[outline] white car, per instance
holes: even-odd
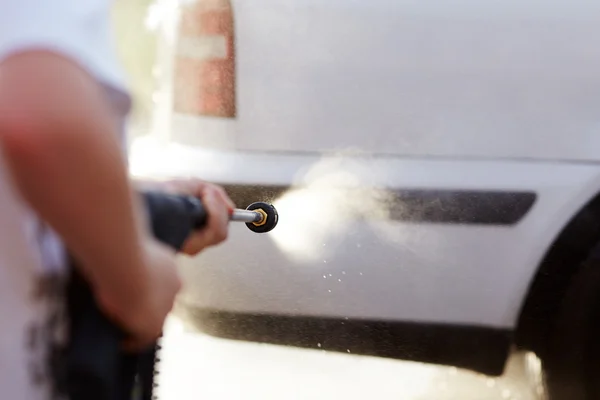
[[[242,224],[232,224],[229,241],[192,259],[181,259],[186,285],[181,300],[203,331],[224,337],[451,365],[491,375],[501,375],[512,347],[534,352],[543,360],[550,400],[600,399],[600,268],[594,250],[600,238],[600,4],[597,0],[219,0],[185,2],[179,9],[175,51],[163,60],[166,81],[174,80],[173,92],[166,91],[168,135],[155,145],[147,137],[133,144],[132,171],[140,175],[190,175],[223,184],[241,209],[255,201],[272,201],[279,211],[279,225],[271,234],[253,234]]]

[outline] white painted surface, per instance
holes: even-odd
[[[181,258],[181,264],[185,279],[184,299],[197,306],[232,311],[413,321],[460,323],[508,328],[514,326],[529,285],[545,252],[566,223],[600,189],[600,165],[503,161],[452,161],[387,158],[332,157],[319,159],[306,156],[266,155],[216,152],[178,146],[152,148],[149,142],[138,142],[132,153],[132,168],[137,174],[191,176],[224,183],[275,184],[304,184],[306,189],[285,195],[274,202],[280,213],[279,226],[268,235],[252,234],[244,225],[232,224],[229,241],[218,247],[209,249],[196,258]],[[536,191],[539,197],[531,212],[518,225],[506,227],[402,223],[386,220],[387,203],[375,189],[382,188],[529,190]],[[347,190],[356,187],[374,189],[361,197],[349,196]]]
[[[529,284],[548,247],[575,213],[600,190],[600,147],[600,3],[595,0],[420,0],[340,0],[248,1],[233,0],[236,44],[237,119],[175,117],[171,139],[193,146],[153,147],[152,143],[137,142],[131,162],[135,174],[192,176],[223,183],[276,184],[308,184],[309,188],[276,201],[281,217],[279,227],[269,235],[252,235],[244,226],[234,225],[228,242],[193,259],[181,259],[186,285],[184,299],[198,306],[234,311],[471,324],[513,328]],[[376,196],[348,198],[345,187],[394,188],[533,190],[540,196],[531,214],[513,228],[399,223],[383,220],[360,222],[366,203],[384,214],[387,206]],[[317,154],[320,150],[342,154],[338,158]],[[585,159],[593,163],[568,163]]]
[[[600,7],[595,0],[484,0],[406,0],[398,1],[298,0],[283,2],[276,0],[232,1],[235,21],[238,118],[236,124],[236,144],[238,149],[302,151],[341,150],[354,147],[369,152],[416,156],[471,156],[551,159],[600,160]]]
[[[170,133],[171,140],[176,143],[184,143],[191,146],[196,146],[202,148],[212,148],[230,150],[235,150],[236,130],[237,124],[235,120],[227,118],[213,117],[208,116],[200,117],[184,114],[174,112],[171,116],[172,131]]]

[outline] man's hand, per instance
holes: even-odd
[[[182,252],[188,255],[196,255],[205,248],[219,244],[227,238],[229,221],[230,215],[235,206],[222,187],[197,179],[184,179],[180,180],[173,180],[157,184],[159,189],[172,194],[188,195],[200,198],[208,214],[208,220],[205,228],[196,232],[190,236],[182,248]]]

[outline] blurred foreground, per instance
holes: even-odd
[[[158,396],[158,400],[314,400],[342,398],[346,400],[380,399],[409,400],[540,400],[529,358],[520,354],[513,356],[504,376],[499,379],[492,379],[469,372],[450,368],[352,355],[225,340],[186,330],[180,320],[171,316],[166,326],[161,357]]]

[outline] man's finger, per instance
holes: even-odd
[[[225,189],[219,186],[215,186],[216,191],[222,201],[227,204],[227,205],[232,211],[236,206],[226,192]]]
[[[206,233],[211,236],[210,238],[212,243],[216,243],[226,239],[227,235],[227,228],[229,217],[228,206],[220,198],[218,192],[214,191],[209,191],[205,196],[205,203],[209,215]]]

